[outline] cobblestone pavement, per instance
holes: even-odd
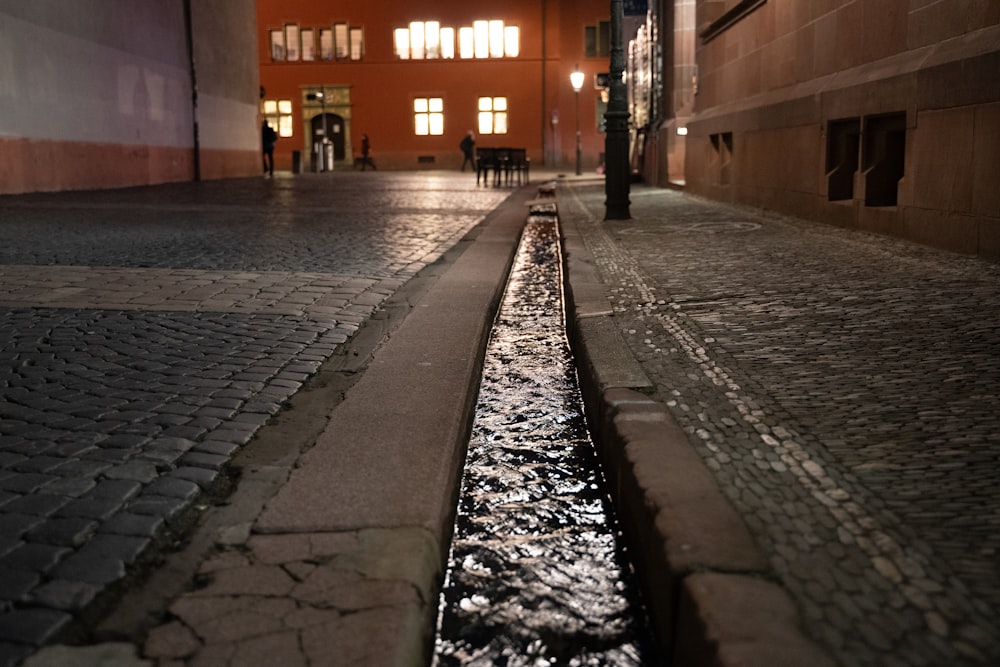
[[[119,580],[162,531],[216,481],[227,462],[391,293],[451,247],[505,198],[510,191],[478,189],[467,177],[438,173],[354,174],[182,184],[112,191],[26,195],[0,198],[0,665],[13,663],[54,637]]]
[[[797,601],[809,634],[828,647],[842,665],[1000,665],[1000,270],[998,266],[896,240],[708,202],[679,192],[633,187],[630,221],[603,222],[603,187],[578,184],[560,188],[560,217],[573,216],[597,263],[624,337],[700,454],[767,554],[774,572]]]

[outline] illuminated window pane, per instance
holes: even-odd
[[[429,134],[429,118],[427,114],[418,114],[414,116],[415,124],[415,134],[419,136],[425,136]]]
[[[347,24],[340,23],[334,25],[335,56],[338,60],[349,58],[349,36]]]
[[[394,37],[395,51],[398,58],[406,60],[410,58],[410,33],[408,29],[402,28],[395,30]]]
[[[443,135],[444,117],[443,113],[430,113],[430,134],[435,135]]]
[[[295,61],[299,60],[299,26],[297,25],[290,24],[286,26],[286,60]]]
[[[473,28],[469,27],[461,27],[459,32],[460,58],[473,58],[475,54],[474,49],[474,45],[475,41]]]
[[[495,134],[507,134],[507,115],[505,111],[500,113],[494,113],[493,120]]]
[[[488,21],[482,20],[473,22],[475,58],[489,58],[489,25]]]
[[[489,23],[489,56],[495,58],[502,58],[504,54],[504,26],[503,21],[497,20],[491,20]]]
[[[351,28],[350,33],[350,56],[352,60],[361,60],[363,56],[363,33],[361,28]]]
[[[443,98],[415,98],[413,103],[414,115],[414,124],[415,134],[422,136],[443,134],[444,128]]]
[[[278,61],[282,61],[286,59],[285,52],[285,41],[284,32],[281,30],[271,30],[270,34],[271,54],[272,60]]]
[[[333,42],[333,34],[331,29],[320,29],[320,58],[323,60],[332,60],[334,55]]]
[[[436,21],[429,21],[425,23],[425,35],[426,57],[430,59],[435,59],[441,57],[440,23]]]
[[[302,56],[302,61],[311,61],[315,60],[315,52],[314,31],[311,29],[301,30]]]
[[[493,130],[493,114],[489,111],[481,111],[478,115],[478,127],[480,135],[485,135],[492,134]]]
[[[507,97],[480,97],[478,100],[478,125],[480,134],[507,134]]]
[[[519,28],[515,26],[507,26],[504,31],[504,54],[508,57],[517,57],[519,54]]]
[[[275,129],[280,137],[291,137],[293,134],[293,118],[291,114],[292,108],[292,104],[291,100],[264,100],[262,106],[263,116],[270,126]]]
[[[454,28],[446,28],[441,29],[440,35],[441,39],[441,57],[447,59],[455,59],[455,33]]]
[[[409,23],[411,53],[413,59],[425,59],[425,23],[418,21]]]

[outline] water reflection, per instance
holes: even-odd
[[[435,665],[635,665],[652,663],[645,621],[622,554],[582,412],[571,356],[564,334],[558,233],[553,217],[530,218],[489,344],[459,505],[448,575],[442,595],[440,628]]]

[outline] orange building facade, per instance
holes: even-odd
[[[533,165],[572,170],[576,159],[576,132],[579,119],[582,166],[591,171],[600,165],[604,150],[602,90],[597,86],[598,74],[608,70],[608,0],[517,0],[471,3],[466,0],[343,2],[304,0],[258,0],[258,44],[262,116],[280,132],[274,156],[277,169],[305,171],[352,168],[360,155],[363,135],[369,136],[372,158],[379,169],[459,168],[464,160],[458,144],[472,130],[478,147],[526,148]],[[571,86],[570,75],[577,67],[587,75],[578,95]]]

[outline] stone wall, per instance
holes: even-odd
[[[198,166],[203,178],[252,174],[260,170],[254,3],[250,0],[221,3],[192,3],[191,21],[199,95],[196,113],[192,95],[192,71],[188,48],[185,3],[180,0],[40,0],[27,3],[6,3],[0,11],[0,193],[129,186],[192,179]]]
[[[689,121],[685,170],[686,188],[695,193],[849,227],[891,234],[960,252],[1000,260],[1000,102],[1000,4],[986,1],[830,0],[809,3],[747,2],[699,2],[695,113]]]

